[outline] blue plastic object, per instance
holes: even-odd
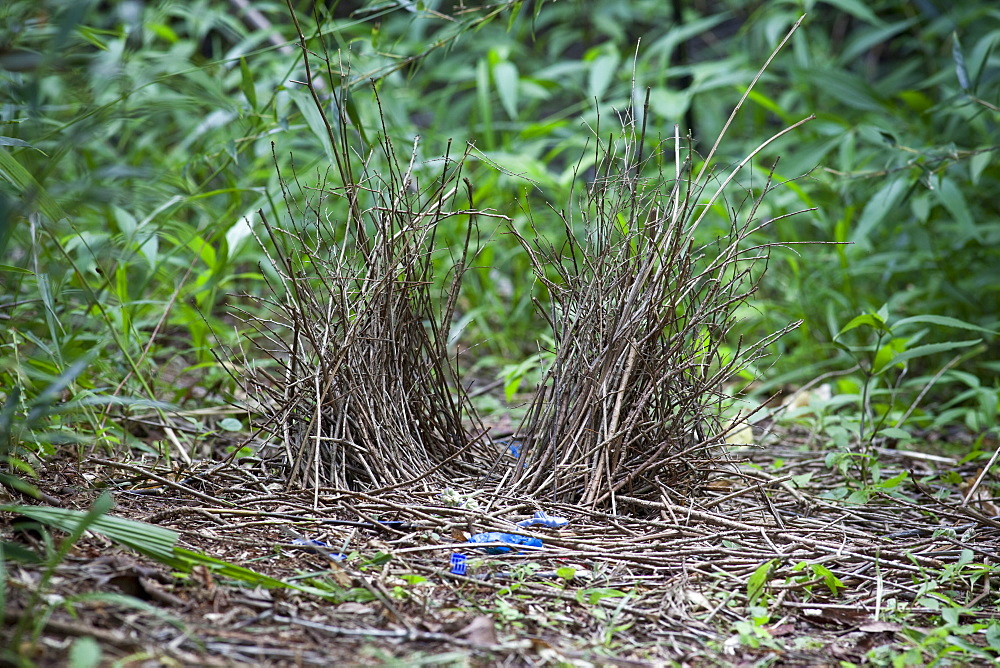
[[[467,571],[467,564],[466,555],[459,553],[452,553],[450,562],[451,566],[450,572],[459,575],[465,575]]]
[[[522,445],[522,440],[515,437],[506,437],[495,441],[496,444],[506,448],[506,454],[514,459],[519,459],[521,455]]]
[[[520,545],[534,547],[543,547],[541,539],[507,533],[493,532],[488,532],[473,535],[467,541],[471,543],[495,543],[499,542],[506,543],[513,545]],[[511,547],[501,546],[491,546],[482,548],[489,554],[505,554],[511,551]]]
[[[307,551],[314,552],[322,554],[335,561],[344,561],[348,556],[342,553],[332,552],[333,548],[329,544],[319,540],[313,539],[308,539],[298,538],[291,541],[291,545],[302,548]]]
[[[536,525],[541,525],[550,528],[560,528],[568,524],[570,520],[562,517],[554,516],[549,516],[542,510],[536,512],[532,518],[518,522],[517,525],[523,527],[528,527]]]

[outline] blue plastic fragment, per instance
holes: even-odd
[[[545,512],[540,510],[535,512],[532,518],[518,522],[517,525],[523,527],[529,527],[535,525],[541,525],[550,528],[559,528],[568,524],[570,520],[562,517],[554,516],[548,516]]]
[[[314,539],[308,539],[298,538],[291,541],[291,545],[325,548],[330,548],[331,546],[326,542]]]
[[[495,440],[495,443],[500,446],[506,449],[506,454],[514,459],[520,459],[523,445],[522,440],[515,437],[511,436]]]
[[[304,548],[308,551],[320,553],[335,561],[344,561],[348,556],[342,553],[334,552],[332,547],[326,542],[314,539],[309,539],[297,538],[290,542],[291,545]]]
[[[472,535],[467,541],[471,543],[495,543],[499,542],[533,547],[543,547],[541,539],[507,533],[493,532],[488,532]],[[483,548],[488,554],[504,554],[510,552],[511,548],[504,546],[491,546]]]
[[[451,573],[459,575],[465,575],[467,570],[467,564],[466,555],[459,553],[452,553],[450,562],[451,564]]]

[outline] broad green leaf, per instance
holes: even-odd
[[[85,636],[77,639],[70,648],[68,659],[68,668],[90,668],[100,665],[102,653],[99,645],[95,639],[89,636]]]
[[[174,546],[173,554],[181,566],[179,570],[190,572],[193,567],[199,565],[204,566],[217,575],[245,583],[254,586],[261,586],[269,588],[286,588],[292,585],[259,573],[250,569],[235,565],[201,553]]]
[[[880,19],[868,5],[860,0],[823,0],[824,3],[833,6],[862,20],[873,25],[883,25],[884,21]]]
[[[862,505],[867,504],[871,497],[871,492],[867,489],[859,489],[854,491],[845,499],[845,503],[857,505]]]
[[[53,222],[68,218],[60,206],[22,165],[6,150],[0,150],[0,175],[21,190],[24,197],[37,201],[40,211]]]
[[[955,64],[957,78],[960,86],[964,91],[969,92],[972,87],[970,79],[957,32],[952,32],[952,57]]]
[[[8,272],[13,273],[26,274],[30,275],[34,273],[30,270],[16,266],[0,264],[0,272]]]
[[[0,146],[10,146],[17,147],[34,148],[31,144],[20,139],[9,137],[4,136],[0,136]]]
[[[99,351],[93,350],[82,358],[74,362],[37,396],[31,404],[31,408],[26,418],[26,422],[30,425],[37,420],[47,414],[52,404],[57,401],[64,390],[88,367]]]
[[[493,150],[495,143],[493,128],[493,107],[491,103],[490,80],[490,66],[487,58],[481,58],[477,63],[475,76],[476,84],[476,99],[478,112],[483,126],[483,135],[487,150]]]
[[[221,430],[232,432],[239,432],[242,428],[242,424],[240,420],[232,417],[228,417],[219,421],[218,425]]]
[[[846,587],[828,568],[821,564],[812,564],[811,569],[816,576],[822,577],[826,586],[831,592],[832,594],[837,595],[839,589]]]
[[[941,180],[936,192],[938,198],[957,223],[959,234],[955,237],[947,240],[954,247],[958,247],[971,240],[981,241],[981,234],[974,221],[965,198],[961,191],[952,179],[946,178]]]
[[[10,49],[9,47],[0,52],[0,68],[13,72],[30,72],[37,69],[46,58],[42,53],[20,49]]]
[[[778,103],[757,90],[751,90],[748,95],[749,100],[754,102],[763,108],[766,109],[782,119],[782,121],[789,124],[792,123],[792,116],[785,111]],[[741,91],[745,91],[745,87],[741,87]]]
[[[990,163],[993,157],[992,151],[983,151],[972,156],[969,160],[970,176],[973,186],[978,185],[983,172]]]
[[[987,629],[985,634],[986,640],[990,647],[1000,653],[1000,622],[992,621]]]
[[[981,342],[982,339],[939,343],[927,344],[910,349],[897,355],[890,360],[889,365],[895,365],[913,359],[932,355],[953,350],[972,347]]]
[[[908,478],[909,473],[906,471],[903,472],[883,481],[879,482],[877,486],[881,489],[886,490],[891,490],[897,487]],[[879,435],[882,436],[893,437],[891,432],[902,432],[906,437],[910,437],[908,433],[902,430],[892,428],[879,430]]]
[[[76,28],[76,33],[81,36],[85,40],[96,48],[102,51],[109,51],[109,46],[101,32],[87,26],[79,25]]]
[[[826,94],[836,99],[838,103],[862,111],[878,111],[882,110],[882,104],[873,91],[861,77],[846,70],[835,69],[829,67],[812,69],[807,72],[799,72],[796,77],[812,81],[812,85]]]
[[[881,345],[876,354],[872,364],[872,369],[873,373],[878,374],[893,362],[896,356],[905,351],[909,338],[895,337]]]
[[[884,319],[880,315],[873,313],[858,315],[841,328],[835,338],[837,338],[847,332],[862,326],[868,326],[880,332],[887,333],[891,331],[887,326]]]
[[[910,441],[913,437],[909,432],[903,429],[894,427],[889,427],[878,430],[879,436],[905,441]],[[890,480],[896,480],[894,478]]]
[[[290,586],[280,581],[244,568],[227,563],[200,553],[176,547],[179,536],[176,532],[162,527],[110,515],[102,515],[87,523],[87,514],[80,511],[40,506],[0,506],[0,511],[18,513],[69,533],[80,530],[82,524],[86,524],[85,528],[104,535],[113,540],[161,563],[183,572],[188,572],[196,565],[203,565],[220,575],[255,585],[285,587]]]
[[[591,102],[602,99],[605,92],[619,70],[620,57],[617,51],[612,47],[602,54],[596,57],[590,64],[588,82],[588,97]]]
[[[369,147],[374,146],[368,138],[359,112],[353,96],[350,91],[345,89],[343,92],[343,98],[342,103],[349,119],[358,133],[363,142]]]
[[[145,25],[152,33],[161,38],[165,41],[171,44],[177,43],[180,39],[180,38],[174,30],[166,24],[150,22]]]
[[[922,324],[932,324],[980,332],[995,335],[1000,334],[1000,332],[988,329],[954,318],[946,316],[928,315],[918,315],[901,319],[893,324],[893,330],[905,325],[917,323]]]
[[[775,564],[775,560],[770,560],[761,564],[748,579],[747,590],[748,605],[754,605],[762,594],[763,590],[769,579],[771,571]]]
[[[994,49],[1000,41],[1000,30],[993,30],[987,35],[981,38],[973,47],[970,51],[967,59],[968,70],[971,80],[973,91],[977,89],[982,80],[982,76],[991,61]]]
[[[199,235],[195,234],[182,244],[188,248],[194,253],[199,256],[208,268],[215,269],[217,264],[217,255],[214,247],[205,239]]]
[[[611,588],[595,588],[586,590],[586,599],[589,604],[596,604],[601,600],[605,598],[615,598],[628,596],[626,593],[620,590]]]
[[[890,181],[879,190],[869,201],[865,206],[858,221],[857,226],[849,240],[854,243],[865,242],[872,230],[884,220],[891,212],[895,211],[902,198],[909,188],[909,185],[904,177],[900,176]]]
[[[517,120],[518,114],[518,91],[519,75],[516,66],[509,61],[503,60],[496,63],[492,69],[493,78],[502,106],[510,119]]]
[[[325,151],[328,159],[331,164],[335,163],[334,148],[331,143],[330,134],[327,129],[323,114],[316,107],[310,95],[305,90],[295,90],[291,92],[291,97],[295,104],[302,114],[311,132]]]
[[[0,560],[8,560],[23,563],[39,563],[44,560],[34,552],[28,549],[23,545],[14,542],[0,541]]]
[[[949,607],[941,608],[941,618],[950,625],[959,625],[959,615],[961,610],[955,607]]]
[[[798,489],[801,489],[808,485],[814,472],[809,472],[804,474],[794,475],[790,478],[790,482]]]
[[[931,200],[929,192],[923,192],[910,197],[910,208],[915,219],[922,223],[926,223],[929,218],[931,207]]]
[[[26,496],[40,500],[42,497],[41,492],[33,485],[27,482],[20,477],[3,472],[0,472],[0,484],[20,492]],[[27,462],[8,455],[5,462],[8,467],[25,475],[33,477],[37,477],[37,475]]]
[[[692,98],[690,91],[676,91],[663,87],[657,86],[650,89],[650,108],[655,114],[672,123],[680,122],[690,105]]]
[[[899,98],[902,100],[915,111],[919,113],[923,113],[929,109],[934,105],[934,101],[927,95],[921,91],[913,90],[906,90],[898,93]]]
[[[682,23],[671,26],[664,36],[647,47],[643,47],[642,51],[652,57],[663,58],[664,68],[674,64],[667,59],[674,55],[678,45],[701,35],[710,34],[712,28],[729,19],[731,15],[724,11],[715,11],[709,15],[701,18],[694,16]],[[783,26],[782,31],[788,29]]]
[[[105,515],[96,519],[89,528],[162,563],[166,563],[174,558],[172,550],[179,537],[177,533],[161,527],[109,515]],[[72,532],[84,517],[85,513],[76,510],[37,506],[13,506],[5,505],[0,507],[0,511],[18,513],[67,532]]]
[[[112,209],[118,227],[128,240],[132,241],[138,226],[138,222],[134,215],[128,210],[119,206],[113,206]]]
[[[240,57],[241,83],[241,89],[245,96],[251,108],[254,109],[257,107],[257,99],[254,78],[248,65],[245,57]]]
[[[850,31],[859,33],[858,37],[852,40],[844,50],[838,55],[837,62],[849,66],[856,62],[858,58],[873,48],[889,42],[892,38],[919,22],[916,17],[902,21],[897,21],[882,28],[865,31]]]
[[[505,399],[508,403],[512,402],[514,397],[519,389],[523,379],[523,376],[517,376],[504,383],[504,391]]]

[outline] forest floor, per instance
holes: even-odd
[[[291,491],[253,467],[205,462],[182,468],[139,461],[123,464],[97,457],[47,462],[36,483],[52,504],[85,510],[103,489],[114,492],[114,514],[177,531],[180,546],[282,580],[286,587],[252,588],[204,565],[184,574],[115,544],[99,533],[87,532],[55,566],[8,562],[4,636],[27,665],[88,665],[79,639],[94,638],[103,665],[303,666],[316,665],[653,665],[827,666],[930,663],[948,656],[989,659],[997,653],[997,590],[989,575],[997,562],[1000,527],[991,499],[980,493],[963,506],[963,491],[980,470],[947,457],[890,449],[878,451],[879,481],[865,484],[845,478],[807,435],[787,433],[763,448],[745,449],[689,496],[680,491],[659,503],[620,500],[617,515],[569,505],[496,497],[472,486],[401,488],[378,496],[333,489]],[[510,532],[540,538],[544,546],[493,556],[467,542],[471,533]],[[0,536],[46,554],[45,536],[2,513]],[[562,529],[516,526],[539,510],[570,520]],[[451,560],[463,554],[465,572]]]

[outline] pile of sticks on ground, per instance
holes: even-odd
[[[319,184],[303,202],[286,190],[287,219],[275,222],[260,212],[267,239],[260,240],[271,261],[273,296],[259,299],[255,313],[243,312],[258,334],[254,340],[271,363],[258,366],[248,378],[247,395],[258,398],[270,414],[263,428],[282,444],[289,485],[333,485],[349,488],[366,488],[418,483],[435,470],[443,477],[456,470],[473,471],[476,448],[482,444],[482,432],[465,428],[472,413],[449,351],[450,328],[477,212],[456,206],[468,193],[461,185],[462,160],[445,157],[436,180],[423,190],[414,190],[414,174],[400,170],[388,138],[381,145],[387,158],[377,171],[370,160],[360,166],[341,163],[341,187]],[[434,241],[438,224],[458,218],[467,230],[466,243],[450,261],[451,284],[439,295],[432,276],[436,262]],[[330,200],[341,200],[343,207],[331,206]],[[332,218],[331,209],[347,217]]]
[[[749,244],[748,237],[760,227],[753,224],[758,198],[707,246],[695,243],[707,182],[706,174],[690,177],[692,154],[682,150],[681,136],[657,144],[647,158],[641,154],[647,138],[635,132],[598,147],[596,175],[578,209],[560,213],[564,234],[555,242],[543,237],[520,240],[550,298],[548,320],[554,333],[554,359],[521,427],[524,466],[517,470],[513,487],[559,501],[617,508],[619,495],[659,500],[681,493],[714,466],[724,428],[720,420],[726,400],[722,385],[758,354],[764,342],[726,354],[722,353],[737,314],[756,289],[761,272],[754,266],[767,259],[766,248]],[[671,174],[663,173],[663,164],[672,164]]]
[[[548,367],[518,431],[517,465],[499,468],[505,449],[489,441],[460,381],[451,329],[479,218],[496,214],[474,209],[472,185],[461,177],[465,156],[444,156],[435,172],[419,160],[416,142],[408,160],[399,158],[385,128],[375,145],[352,133],[343,90],[328,125],[336,168],[331,186],[325,178],[313,189],[284,187],[287,214],[278,222],[261,213],[274,295],[245,317],[260,334],[255,340],[272,362],[249,375],[247,395],[260,398],[267,419],[263,427],[283,447],[288,484],[371,490],[404,485],[420,487],[487,469],[481,481],[497,490],[617,511],[624,498],[658,502],[682,497],[718,464],[726,434],[724,382],[756,359],[765,345],[785,331],[730,349],[737,312],[754,293],[768,257],[769,246],[751,243],[751,237],[768,223],[757,220],[758,206],[771,188],[770,175],[753,173],[750,160],[773,138],[720,176],[711,167],[719,142],[702,161],[676,129],[668,140],[650,141],[644,130],[649,106],[624,118],[620,132],[596,143],[592,172],[578,174],[577,199],[529,238],[512,229],[532,263],[554,343]],[[435,245],[444,224],[453,240],[462,229],[465,245],[446,248]],[[326,118],[331,109],[309,83],[317,111]],[[303,39],[308,82],[313,82],[309,52]]]

